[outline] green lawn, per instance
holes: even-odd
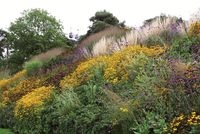
[[[15,134],[12,132],[8,129],[4,129],[0,128],[0,134]]]

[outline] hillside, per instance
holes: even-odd
[[[160,16],[162,17],[156,17],[152,20],[147,21],[145,25],[139,29],[122,29],[115,27],[110,27],[87,37],[73,49],[69,50],[62,48],[54,48],[44,53],[39,54],[27,62],[22,70],[17,73],[0,80],[0,128],[10,128],[14,133],[25,134],[125,134],[184,134],[189,133],[196,134],[200,134],[200,29],[200,21],[196,20],[188,25],[184,22],[174,17]]]

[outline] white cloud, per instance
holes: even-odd
[[[35,8],[41,8],[47,10],[51,14],[61,21],[64,26],[65,30],[64,30],[67,34],[70,30],[70,26],[74,32],[79,29],[81,34],[84,34],[87,30],[88,26],[90,25],[89,18],[94,15],[96,11],[107,9],[106,10],[112,13],[121,21],[125,20],[127,25],[132,26],[137,26],[141,25],[144,20],[153,17],[162,13],[173,15],[180,17],[183,17],[183,19],[189,19],[190,15],[196,11],[200,6],[200,0],[139,0],[135,1],[131,0],[0,0],[1,5],[0,12],[1,13],[0,18],[0,28],[8,28],[11,22],[12,22],[17,18],[21,16],[21,12],[26,9]]]

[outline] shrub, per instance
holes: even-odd
[[[43,101],[49,97],[53,88],[54,87],[48,86],[50,87],[43,87],[45,86],[38,88],[35,89],[31,92],[27,94],[20,99],[16,102],[16,106],[14,110],[15,114],[15,117],[20,118],[18,119],[23,118],[24,115],[25,117],[29,114],[34,113],[32,114],[39,112],[38,109],[38,108],[40,109],[44,102]],[[29,111],[30,110],[32,111]]]
[[[42,67],[43,63],[40,61],[34,60],[36,61],[32,61],[25,63],[25,68],[27,71],[28,75],[33,75]]]
[[[2,103],[6,105],[9,104],[15,103],[18,100],[23,96],[30,92],[34,89],[40,87],[42,85],[42,81],[39,79],[33,78],[35,77],[31,77],[29,78],[28,78],[19,82],[16,86],[10,89],[3,92],[2,97]]]
[[[1,106],[0,104],[0,121],[1,119],[0,123],[0,127],[3,128],[13,128],[16,122],[15,122],[13,110],[14,108],[14,104],[11,104],[7,106]]]
[[[173,134],[180,133],[192,133],[196,134],[200,132],[199,129],[200,131],[200,115],[199,115],[195,112],[191,112],[191,113],[187,115],[181,114],[177,117],[174,118],[170,123],[168,130],[170,132]]]
[[[79,99],[77,94],[74,91],[70,90],[65,90],[67,91],[63,91],[60,95],[56,96],[55,101],[56,102],[54,102],[57,108],[57,112],[61,115],[64,115],[72,111],[77,108],[81,105],[81,103]]]
[[[82,64],[79,64],[77,68],[76,67],[75,71],[70,74],[66,76],[65,76],[63,80],[61,80],[60,85],[61,88],[70,88],[78,86],[81,84],[82,84],[87,81],[93,77],[92,72],[91,74],[92,68],[93,68],[97,65],[106,58],[102,56],[101,57],[93,58],[81,63]]]
[[[21,79],[26,76],[27,71],[25,70],[23,70],[19,72],[7,79],[4,79],[0,80],[0,92],[3,91],[7,90],[10,86],[11,87]]]
[[[151,35],[153,36],[149,36],[147,40],[144,41],[144,44],[146,44],[146,46],[151,47],[149,46],[154,46],[159,44],[161,46],[165,45],[165,41],[158,35]]]
[[[179,33],[178,32],[174,32],[169,30],[164,30],[159,33],[155,35],[150,35],[144,42],[145,46],[149,47],[152,46],[158,45],[161,46],[170,45],[172,44],[174,39],[180,37],[181,37]]]
[[[14,110],[14,116],[16,120],[15,127],[16,131],[19,133],[25,134],[28,133],[36,134],[44,132],[43,131],[43,126],[41,118],[42,114],[43,109],[44,111],[45,101],[50,98],[54,87],[51,86],[47,87],[43,87],[45,86],[38,88],[35,89],[31,92],[27,94],[17,101]],[[31,125],[30,123],[31,121]]]
[[[187,65],[181,64],[183,65],[178,65],[180,66],[178,70],[177,67],[172,66],[172,72],[170,78],[168,82],[170,84],[167,86],[171,86],[172,88],[176,88],[176,90],[181,90],[187,94],[190,95],[195,94],[199,94],[200,92],[198,89],[200,88],[200,68],[198,64],[191,66],[192,65]]]
[[[168,102],[174,110],[176,115],[178,113],[176,112],[183,113],[187,113],[193,110],[198,111],[200,110],[199,106],[198,105],[200,101],[199,93],[200,93],[199,89],[200,85],[199,76],[200,71],[199,70],[199,64],[191,66],[192,65],[180,65],[184,67],[179,67],[179,69],[176,68],[178,67],[171,67],[172,69],[172,71],[168,80],[168,85],[167,87],[172,90],[170,90],[170,95],[168,98]]]
[[[166,89],[166,82],[168,79],[170,70],[168,68],[168,64],[166,60],[160,58],[158,59],[149,58],[145,56],[141,55],[140,55],[135,59],[134,59],[130,67],[129,75],[130,81],[131,82],[133,82],[132,86],[133,90],[132,92],[134,100],[135,101],[137,101],[140,108],[153,111],[162,112],[162,108],[160,106],[159,108],[160,102],[165,101],[164,99],[165,97],[168,93],[168,89]]]
[[[196,47],[200,45],[200,38],[196,37],[185,37],[183,38],[179,38],[174,41],[171,47],[171,48],[168,53],[168,56],[173,58],[180,59],[185,61],[192,60],[197,53],[198,55],[199,50],[199,47]],[[195,46],[196,44],[197,46],[193,48],[193,46]]]
[[[102,134],[106,132],[106,127],[108,126],[107,109],[105,106],[108,102],[103,102],[102,95],[100,92],[100,88],[95,85],[95,83],[90,83],[90,84],[78,87],[78,88],[71,90],[65,90],[63,91],[59,94],[55,94],[51,100],[50,99],[50,103],[45,106],[45,108],[42,112],[42,118],[44,127],[45,133],[52,133],[54,134],[58,133],[65,134],[72,133],[70,134],[83,133],[102,133]]]
[[[26,79],[21,81],[13,87],[9,89],[2,92],[0,102],[0,119],[1,121],[0,126],[9,127],[13,127],[15,122],[14,113],[14,109],[16,101],[17,101],[23,96],[30,92],[34,89],[40,87],[42,83],[41,82],[39,79],[33,78],[28,78]]]
[[[136,133],[143,134],[148,134],[152,133],[159,134],[165,133],[165,129],[167,128],[167,124],[164,118],[157,114],[152,112],[145,112],[144,118],[139,121],[138,121],[133,125],[134,126],[130,128],[132,132],[138,134]]]

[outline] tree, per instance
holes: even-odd
[[[8,46],[9,48],[8,41],[8,32],[4,31],[5,30],[0,29],[0,57],[1,59],[5,58],[5,55],[8,56]],[[6,54],[4,54],[5,52],[6,50]]]
[[[90,21],[94,23],[100,21],[102,21],[108,24],[112,25],[116,25],[120,22],[119,21],[115,16],[114,17],[112,13],[108,12],[105,10],[103,11],[97,11],[95,14],[95,16],[92,16],[90,19]]]
[[[26,10],[22,13],[22,17],[18,18],[14,23],[11,23],[11,25],[9,29],[11,38],[10,37],[11,45],[11,46],[13,50],[12,55],[10,60],[12,61],[17,58],[13,58],[18,56],[20,62],[14,62],[17,64],[21,66],[24,62],[25,61],[29,59],[34,55],[41,54],[39,53],[44,52],[54,47],[63,46],[67,47],[69,42],[68,38],[65,35],[63,31],[63,27],[59,21],[57,20],[46,11],[41,9],[32,9],[30,10]]]
[[[120,23],[118,19],[115,16],[114,17],[112,13],[108,12],[105,10],[103,11],[99,11],[95,13],[95,15],[90,18],[91,23],[92,21],[92,26],[90,26],[88,31],[87,34],[95,33],[100,31],[104,29],[109,26],[120,26],[124,27],[125,26],[124,23],[126,22],[122,22]]]
[[[63,30],[63,28],[59,21],[58,21],[46,11],[41,9],[33,9],[31,10],[27,10],[22,13],[23,16],[19,18],[13,23],[11,23],[11,25],[9,29],[11,36],[12,48],[14,49],[13,53],[20,52],[20,54],[23,54],[24,58],[28,59],[33,55],[35,55],[45,51],[51,48],[59,46],[63,46],[67,45],[67,41],[68,41],[65,35],[62,30]]]

